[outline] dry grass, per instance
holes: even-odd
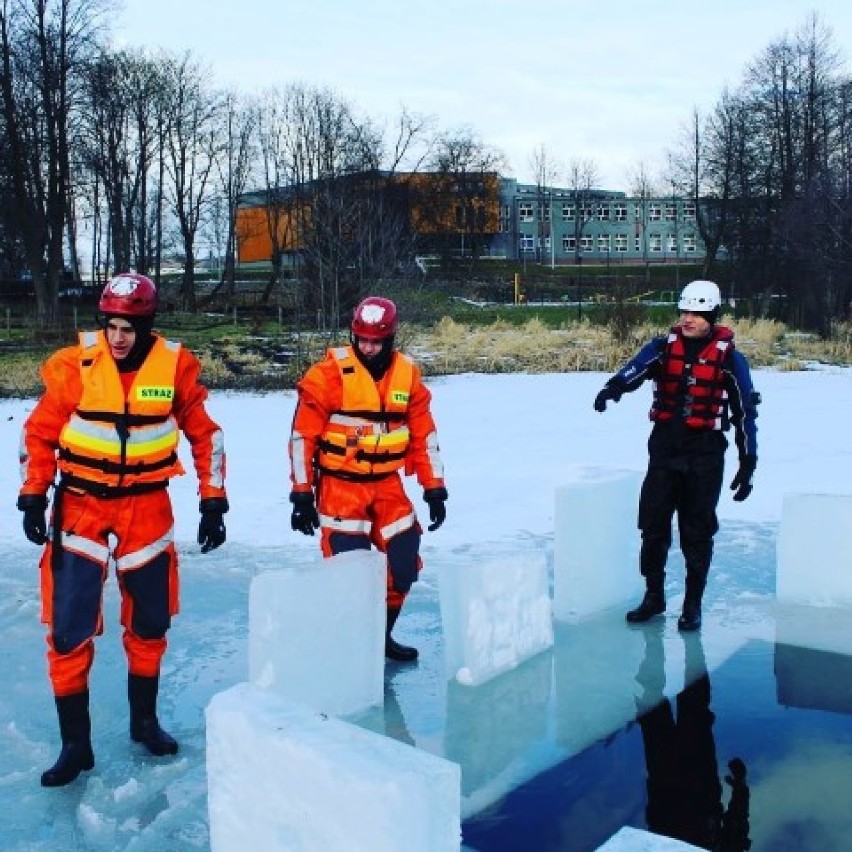
[[[619,341],[612,328],[580,321],[554,330],[535,317],[519,327],[498,321],[490,325],[465,325],[445,317],[431,327],[402,325],[397,343],[420,363],[425,373],[433,375],[469,372],[497,373],[520,372],[536,373],[590,371],[613,372],[648,340],[666,329],[646,324],[634,326]],[[203,381],[212,388],[276,389],[292,386],[307,364],[320,357],[329,340],[305,333],[296,340],[289,338],[269,339],[269,346],[259,348],[256,339],[227,338],[197,351],[203,367]],[[745,354],[753,367],[770,367],[785,371],[805,370],[817,363],[852,365],[852,326],[838,323],[828,341],[811,334],[791,331],[782,324],[771,320],[735,320],[727,316],[722,321],[734,329],[737,348]],[[42,392],[37,369],[49,350],[28,352],[17,350],[1,356],[0,397],[27,397]],[[295,353],[288,363],[273,363],[269,350],[287,348]]]

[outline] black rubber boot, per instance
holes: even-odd
[[[403,645],[397,642],[392,638],[391,633],[400,613],[401,609],[396,607],[387,607],[387,615],[385,645],[385,654],[386,658],[399,662],[411,662],[417,660],[419,655],[417,649],[413,647]]]
[[[682,613],[678,620],[678,629],[685,632],[697,631],[701,626],[702,621],[701,602],[701,598],[687,595],[684,600]]]
[[[133,741],[143,744],[152,755],[158,756],[173,755],[178,752],[178,743],[174,738],[161,728],[156,713],[156,707],[158,691],[158,676],[148,677],[128,674],[128,696],[130,707],[130,736]]]
[[[663,591],[657,591],[647,590],[642,601],[638,607],[627,612],[625,617],[627,622],[632,623],[643,623],[649,620],[653,617],[664,612],[666,607],[665,597]]]
[[[59,721],[62,744],[61,753],[53,766],[41,775],[41,785],[45,787],[55,787],[64,786],[75,780],[81,772],[91,770],[94,766],[94,757],[90,740],[89,693],[85,691],[66,696],[57,696],[55,700]]]

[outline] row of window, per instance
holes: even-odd
[[[624,234],[613,235],[581,236],[579,242],[580,252],[597,252],[606,254],[610,252],[623,253],[628,251],[628,236]],[[550,236],[521,235],[519,244],[521,252],[534,252],[537,244],[539,249],[550,250]],[[685,253],[695,253],[698,247],[695,234],[686,234],[681,237],[681,250]],[[662,253],[664,245],[663,234],[650,234],[648,238],[648,250],[652,253]],[[578,243],[574,236],[562,236],[562,250],[566,252],[576,252]],[[665,244],[666,252],[674,254],[679,249],[676,235],[668,235]],[[642,238],[636,235],[633,242],[633,251],[642,252]]]
[[[638,222],[643,220],[643,204],[629,205],[625,203],[599,203],[582,205],[580,211],[583,222],[589,220],[624,222],[628,221],[628,210],[633,207],[633,220]],[[535,221],[537,205],[539,219],[546,222],[550,221],[551,205],[545,202],[526,202],[518,202],[518,221],[522,223]],[[649,202],[644,205],[646,209],[647,220],[651,222],[664,221],[676,221],[678,214],[678,205],[674,202],[664,203]],[[561,216],[563,221],[573,221],[577,214],[577,205],[570,203],[563,203],[555,207],[561,207]],[[684,221],[695,221],[695,204],[685,201],[680,207],[680,213]],[[511,209],[509,205],[503,205],[502,218],[507,221],[511,219]]]

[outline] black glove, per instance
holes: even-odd
[[[435,531],[441,526],[446,518],[446,511],[445,502],[448,498],[448,493],[445,487],[425,489],[423,497],[424,501],[428,504],[431,524],[427,527],[429,531]]]
[[[314,496],[312,492],[291,492],[290,500],[293,505],[291,517],[291,526],[294,531],[298,531],[306,535],[313,536],[315,530],[320,527],[319,517],[316,509]]]
[[[607,402],[611,400],[616,403],[620,401],[623,392],[611,384],[607,384],[597,395],[594,401],[594,410],[600,413],[605,411],[607,406]]]
[[[756,468],[757,460],[756,456],[746,455],[740,459],[738,471],[730,485],[731,490],[736,491],[732,499],[737,502],[741,502],[747,499],[752,490],[752,478]]]
[[[17,508],[23,512],[23,529],[27,539],[38,546],[47,543],[47,529],[46,516],[47,500],[44,495],[32,494],[19,495],[17,502]]]
[[[224,513],[228,511],[228,502],[226,498],[205,498],[200,501],[199,508],[201,515],[198,531],[197,541],[201,546],[201,552],[206,553],[219,547],[226,541],[226,530],[223,517]]]

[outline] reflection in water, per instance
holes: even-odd
[[[547,728],[547,710],[551,692],[552,674],[552,654],[544,651],[515,669],[476,687],[462,685],[454,680],[447,684],[447,698],[445,744],[445,756],[462,767],[462,795],[467,797],[494,783],[507,768],[537,741],[545,736]]]
[[[386,679],[384,686],[384,732],[386,736],[415,747],[416,743],[408,728],[401,708],[398,701],[392,679]]]
[[[637,698],[637,719],[642,732],[647,776],[646,822],[650,831],[685,841],[701,848],[726,852],[741,852],[750,848],[748,815],[749,799],[745,764],[737,757],[729,762],[730,773],[725,779],[732,789],[728,809],[723,808],[713,729],[715,717],[710,707],[711,687],[699,633],[682,634],[685,647],[685,688],[676,696],[675,706],[664,696],[665,676],[662,624],[649,623],[644,629],[645,653],[636,676],[641,692]]]

